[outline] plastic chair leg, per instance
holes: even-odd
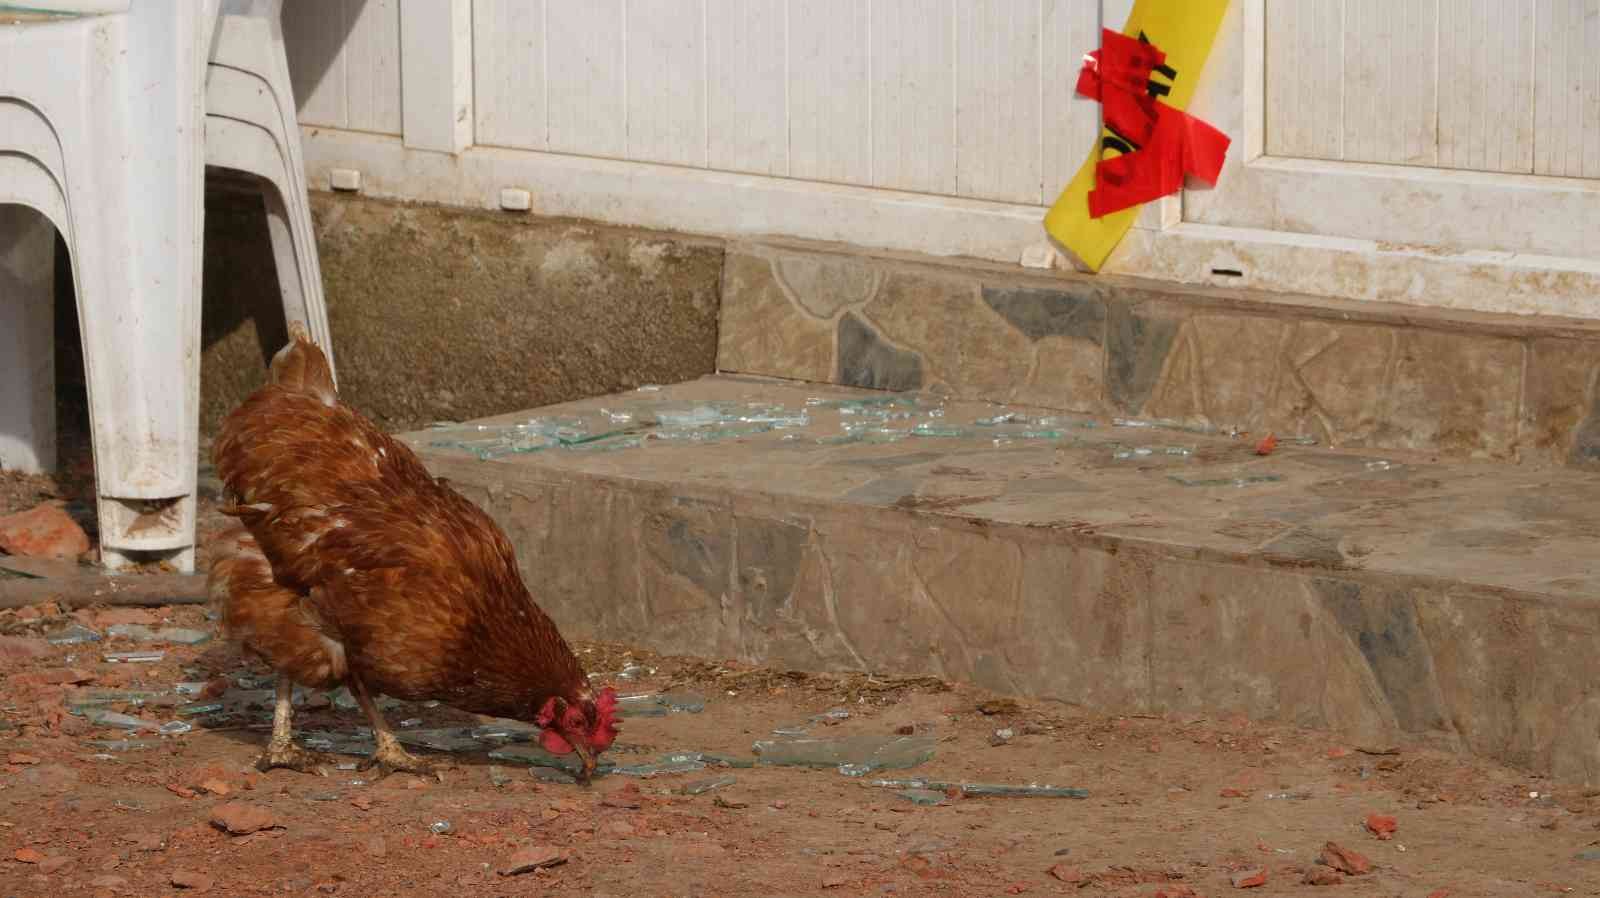
[[[308,201],[303,192],[297,195],[281,183],[268,181],[263,190],[270,234],[273,243],[286,320],[304,323],[312,338],[328,357],[331,369],[333,365],[333,353],[313,227]]]

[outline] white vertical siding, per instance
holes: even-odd
[[[1342,105],[1341,84],[1344,80],[1344,62],[1341,51],[1344,41],[1343,10],[1339,0],[1317,0],[1308,4],[1297,0],[1267,0],[1265,14],[1268,35],[1265,50],[1266,109],[1266,152],[1271,155],[1332,159],[1342,159]],[[1364,80],[1357,77],[1363,91],[1372,91]]]
[[[1534,15],[1534,173],[1543,175],[1600,178],[1600,0],[1537,0]]]
[[[1098,105],[1072,96],[1082,55],[1099,44],[1100,0],[472,0],[474,143],[492,146],[642,161],[1035,205],[1052,201],[1091,150],[1099,128]],[[400,133],[399,0],[291,0],[284,15],[303,123]]]
[[[1535,110],[1531,76],[1533,47],[1533,0],[1459,0],[1440,8],[1438,78],[1440,86],[1439,123],[1439,166],[1484,171],[1532,173]]]
[[[1272,155],[1508,173],[1600,178],[1600,0],[1318,0],[1266,0],[1267,152]]]
[[[282,19],[293,85],[302,123],[388,134],[400,134],[401,118],[399,0],[325,0],[316,3],[292,2],[285,4]]]
[[[1120,18],[1115,0],[472,0],[474,140],[481,144],[1027,204],[1048,204],[1082,163],[1099,132],[1099,106],[1072,94],[1083,53],[1097,45],[1103,16]],[[1265,0],[1265,147],[1268,155],[1600,179],[1600,0]],[[291,0],[283,14],[296,90],[305,123],[393,134],[401,131],[399,0]]]
[[[486,145],[541,150],[548,148],[548,129],[546,77],[548,56],[545,38],[546,7],[553,0],[473,0],[473,36],[475,141]]]
[[[627,51],[626,157],[634,160],[706,167],[708,155],[707,109],[706,0],[627,0],[625,43]]]
[[[784,176],[789,174],[787,74],[787,0],[706,0],[707,104],[709,167],[721,170]]]
[[[788,71],[790,176],[799,178],[863,185],[871,184],[871,96],[869,75],[870,3],[863,0],[788,0]]]
[[[1346,0],[1341,35],[1343,77],[1328,99],[1342,104],[1345,114],[1332,116],[1329,124],[1340,127],[1341,148],[1345,158],[1363,161],[1431,166],[1437,164],[1439,151],[1438,88],[1441,79],[1434,76],[1438,63],[1436,0]]]
[[[940,194],[957,193],[955,61],[955,5],[949,0],[873,0],[871,7],[871,66],[872,182],[875,186]]]
[[[548,64],[546,70],[546,104],[550,151],[621,158],[625,157],[627,141],[626,0],[556,0],[546,5],[543,28]]]
[[[1099,136],[1101,124],[1099,103],[1075,96],[1075,85],[1084,54],[1099,45],[1101,22],[1099,4],[1075,0],[1043,0],[1041,19],[1041,86],[1039,99],[1041,114],[1041,202],[1050,204],[1076,173]],[[1109,27],[1120,28],[1126,14],[1107,23]]]
[[[1040,67],[1041,12],[1038,0],[961,0],[957,4],[957,89],[956,108],[958,193],[963,196],[1006,201],[1039,203],[1042,192],[1039,149],[1041,144]],[[1098,40],[1079,50],[1077,56],[1099,44]]]

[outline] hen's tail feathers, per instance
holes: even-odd
[[[302,322],[292,320],[289,325],[290,342],[273,357],[271,364],[271,378],[274,383],[288,389],[309,392],[317,396],[326,404],[331,406],[336,402],[337,393],[330,365],[324,353],[316,346]]]

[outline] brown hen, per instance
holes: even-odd
[[[428,473],[413,452],[338,400],[327,357],[296,327],[289,343],[271,362],[271,381],[226,418],[212,455],[230,503],[222,510],[240,522],[217,537],[208,585],[229,636],[278,671],[273,734],[258,766],[309,770],[316,761],[291,740],[292,685],[327,689],[344,683],[370,719],[377,743],[370,767],[430,774],[433,767],[404,751],[373,701],[380,693],[411,701],[436,700],[471,712],[533,722],[542,728],[541,744],[556,753],[578,752],[585,783],[616,733],[614,691],[595,692],[572,650],[523,584],[508,538],[484,512]]]

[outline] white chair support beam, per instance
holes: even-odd
[[[113,568],[157,558],[189,571],[194,563],[204,179],[207,160],[262,178],[287,318],[303,322],[325,349],[329,338],[279,17],[281,0],[169,0],[29,2],[27,6],[80,15],[0,26],[0,310],[5,388],[0,388],[0,466],[44,470],[53,465],[53,373],[52,296],[55,226],[69,248],[82,335],[95,460],[102,563]]]

